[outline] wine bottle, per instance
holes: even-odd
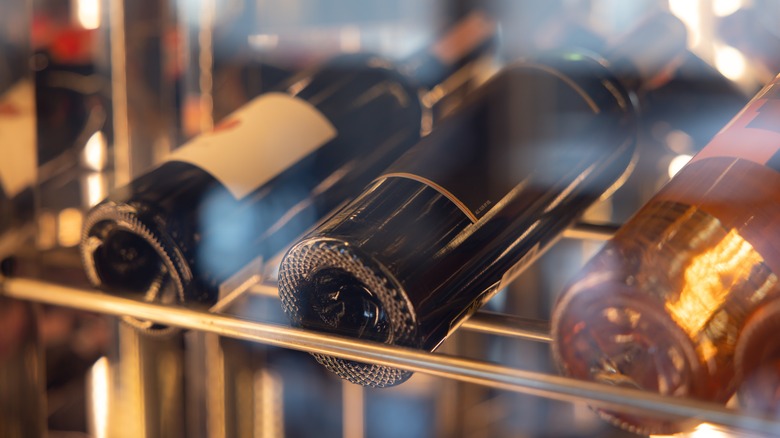
[[[623,175],[632,159],[636,138],[636,119],[631,97],[598,58],[569,51],[540,63],[520,64],[501,72],[469,96],[466,102],[366,188],[363,193],[292,247],[283,259],[279,274],[279,288],[284,310],[295,326],[390,344],[433,350],[467,317],[511,279]],[[316,359],[336,374],[354,383],[382,387],[402,383],[411,372],[315,354]]]
[[[418,82],[376,55],[344,55],[314,70],[300,74],[274,92],[261,95],[220,123],[213,132],[201,135],[173,152],[166,162],[114,192],[86,217],[81,248],[86,272],[95,285],[104,289],[139,293],[150,299],[211,303],[217,298],[218,285],[253,260],[272,258],[326,214],[353,195],[409,147],[426,131],[427,108],[421,103]],[[444,79],[459,62],[484,45],[473,43],[468,38],[492,39],[493,21],[479,14],[480,31],[465,34],[468,44],[450,48],[449,58],[440,59],[439,79]],[[462,33],[459,22],[446,33]],[[427,56],[438,57],[437,51],[430,51]]]
[[[735,391],[734,351],[736,339],[750,311],[779,295],[777,271],[780,267],[780,241],[773,231],[780,216],[780,173],[778,149],[780,130],[776,115],[780,105],[780,77],[768,85],[667,184],[631,218],[573,280],[557,302],[552,319],[553,354],[564,375],[616,385],[644,389],[672,396],[684,396],[724,403]],[[683,423],[614,412],[604,413],[609,419],[631,430],[648,433],[674,432],[687,426]]]
[[[780,406],[780,343],[777,339],[777,334],[780,329],[780,301],[776,300],[759,307],[749,317],[739,335],[735,349],[736,380],[738,387],[738,395],[739,405],[750,412],[776,415]]]

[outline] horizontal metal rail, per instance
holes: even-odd
[[[504,336],[533,341],[546,342],[551,342],[549,324],[545,321],[522,318],[509,315],[479,311],[460,326],[461,329],[488,334]],[[574,239],[604,241],[612,237],[619,227],[619,224],[578,222],[564,232],[564,237]],[[251,294],[275,298],[279,297],[277,284],[270,282],[252,284],[237,292],[243,293],[245,291]],[[218,305],[217,308],[223,308],[239,294],[231,294],[224,305]],[[246,286],[247,282],[241,285]]]
[[[505,314],[483,311],[479,311],[473,315],[460,326],[460,329],[468,330],[487,334],[511,337],[522,339],[550,343],[552,340],[550,333],[549,323],[545,321],[523,318]]]
[[[542,342],[551,342],[549,322],[534,319],[524,318],[498,313],[482,311],[478,311],[461,325],[460,329],[495,335],[510,337],[526,340]],[[249,293],[276,299],[279,297],[277,285],[273,283],[258,283],[247,289]]]
[[[3,294],[10,297],[112,315],[124,315],[186,329],[196,330],[275,346],[340,357],[345,359],[396,367],[462,381],[569,402],[585,402],[598,407],[653,416],[694,419],[742,430],[771,435],[780,433],[780,422],[753,413],[734,410],[720,405],[688,399],[668,397],[627,388],[619,388],[552,375],[506,367],[487,362],[356,340],[297,329],[279,325],[243,320],[219,314],[149,303],[35,280],[19,278],[5,280],[2,284]]]
[[[567,238],[585,240],[599,240],[603,241],[611,238],[619,228],[620,224],[602,223],[604,224],[584,222],[578,222],[564,231],[562,237]]]

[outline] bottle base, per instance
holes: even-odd
[[[631,293],[631,287],[615,283],[602,283],[565,296],[557,306],[553,317],[552,350],[554,359],[563,374],[569,377],[678,397],[694,397],[703,391],[705,383],[696,377],[704,373],[695,350],[684,332],[651,300]],[[653,418],[598,408],[597,413],[607,421],[623,429],[640,434],[670,434],[689,430],[697,424],[687,420]]]
[[[311,238],[303,241],[293,247],[286,255],[279,272],[279,291],[283,309],[295,326],[368,340],[380,340],[387,344],[410,346],[414,345],[416,321],[414,312],[401,287],[379,264],[347,242],[334,239]],[[346,333],[344,329],[329,322],[333,318],[322,314],[322,309],[315,307],[318,300],[307,296],[313,277],[325,270],[338,270],[344,275],[349,275],[361,283],[373,296],[389,324],[382,337],[376,337],[377,333],[364,332]],[[365,386],[376,387],[394,386],[408,379],[413,373],[390,367],[366,364],[324,355],[314,354],[317,361],[329,370],[348,381]],[[344,302],[351,297],[340,297]]]

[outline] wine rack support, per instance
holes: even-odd
[[[479,311],[460,326],[459,328],[486,334],[503,336],[547,343],[551,342],[549,323],[545,321],[518,317],[510,315],[492,312]],[[276,284],[261,283],[251,286],[246,290],[250,293],[270,298],[279,299],[278,290]],[[220,302],[213,308],[223,308],[228,307]],[[232,294],[223,301],[233,300]]]
[[[478,360],[421,351],[312,332],[274,324],[239,319],[231,316],[137,301],[130,299],[26,278],[15,278],[2,281],[3,296],[112,315],[124,315],[190,330],[194,330],[281,347],[336,356],[348,359],[402,368],[431,375],[569,402],[586,402],[593,406],[657,416],[693,418],[741,430],[769,434],[780,432],[780,423],[770,418],[701,401],[663,396],[631,389],[614,387],[547,374],[516,369]],[[529,331],[539,331],[539,327],[533,324]]]
[[[602,223],[579,222],[568,228],[564,232],[562,236],[566,238],[582,240],[587,240],[604,241],[609,240],[620,227],[618,224]]]

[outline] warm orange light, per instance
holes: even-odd
[[[667,302],[666,309],[672,317],[692,338],[696,338],[701,330],[712,320],[721,309],[733,286],[748,280],[755,265],[763,263],[761,256],[733,228],[719,243],[707,251],[693,258],[684,273],[684,286],[677,300]],[[706,348],[700,351],[707,361],[708,352]]]
[[[59,213],[58,217],[57,240],[61,247],[72,247],[78,245],[81,239],[81,230],[83,223],[83,214],[79,209],[73,208],[66,208]]]
[[[669,0],[669,8],[672,13],[685,23],[688,33],[688,42],[691,47],[697,47],[702,41],[702,35],[701,4],[702,0]]]
[[[107,357],[100,357],[92,367],[90,375],[90,387],[89,387],[91,399],[91,432],[97,438],[103,438],[109,436],[108,431],[108,422],[109,382],[110,378],[109,367],[109,363]]]
[[[101,21],[100,0],[76,0],[73,4],[75,18],[82,27],[86,29],[96,29],[100,27]]]

